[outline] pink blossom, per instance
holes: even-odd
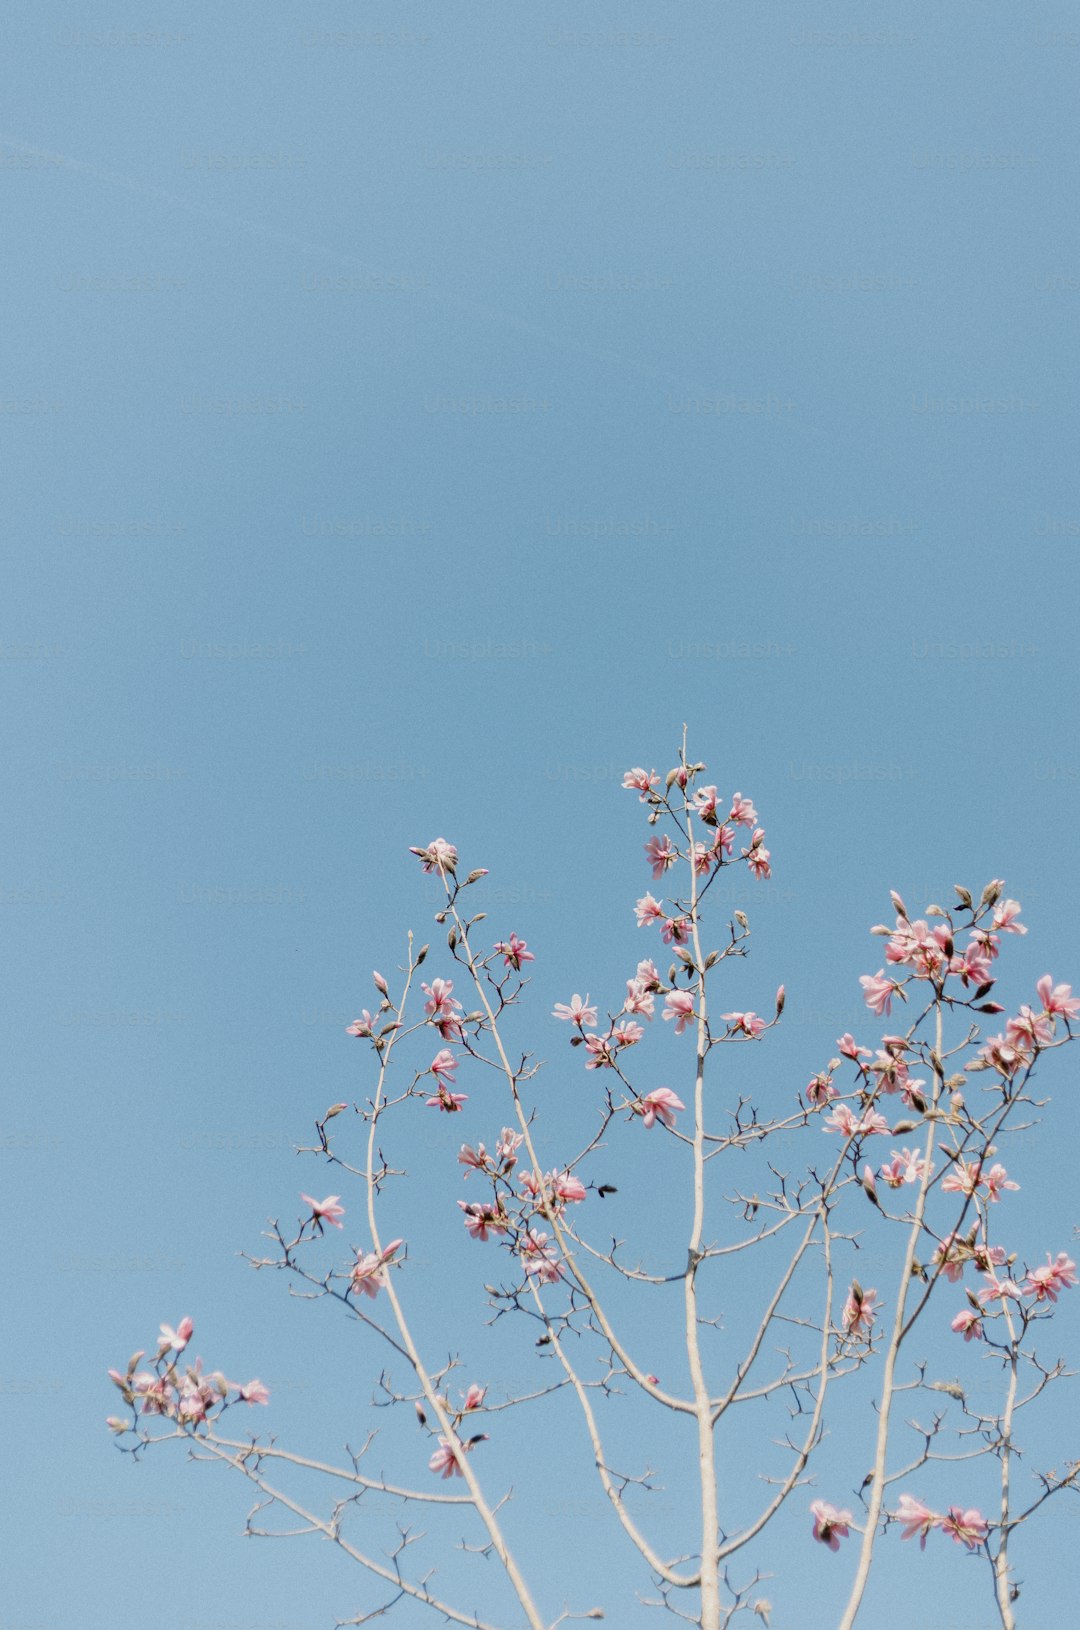
[[[952,1320],[950,1326],[952,1331],[963,1334],[966,1343],[974,1339],[984,1339],[984,1327],[978,1313],[972,1307],[960,1311]]]
[[[841,1054],[856,1062],[863,1057],[870,1058],[872,1055],[870,1050],[859,1046],[848,1032],[837,1040],[837,1046]]]
[[[861,1119],[857,1119],[847,1103],[839,1103],[834,1106],[830,1115],[823,1124],[823,1130],[841,1132],[847,1137],[858,1137],[870,1135],[886,1135],[890,1130],[889,1124],[884,1116],[877,1112],[869,1110],[865,1111]]]
[[[133,1377],[131,1383],[133,1392],[143,1399],[141,1413],[145,1415],[165,1415],[170,1413],[176,1402],[176,1393],[165,1377],[160,1377],[148,1372],[141,1372]]]
[[[663,921],[660,932],[663,943],[680,945],[688,943],[691,935],[691,924],[688,918],[682,917]]]
[[[469,1412],[481,1408],[486,1394],[486,1389],[473,1382],[469,1387],[464,1397],[462,1412]]]
[[[578,1026],[595,1025],[597,1021],[597,1011],[595,1006],[590,1006],[588,993],[583,1002],[579,994],[575,993],[569,1004],[556,1004],[551,1015],[561,1021],[572,1022]]]
[[[1059,1252],[1053,1262],[1047,1252],[1047,1266],[1034,1269],[1029,1272],[1023,1284],[1024,1291],[1035,1296],[1037,1301],[1048,1300],[1055,1303],[1060,1291],[1077,1285],[1076,1264],[1063,1252]]]
[[[1015,921],[1022,909],[1020,903],[1010,898],[996,905],[992,920],[994,929],[999,932],[1023,935],[1027,934],[1027,927]]]
[[[586,1050],[591,1054],[585,1068],[594,1069],[609,1067],[614,1067],[614,1059],[608,1039],[594,1034],[588,1034],[585,1039]]]
[[[766,1030],[767,1024],[765,1020],[752,1012],[731,1012],[721,1015],[725,1022],[732,1026],[736,1033],[741,1032],[751,1038],[756,1038]]]
[[[643,959],[638,963],[635,977],[635,981],[644,992],[655,992],[660,990],[661,982],[655,965],[651,959]]]
[[[175,1350],[178,1354],[187,1346],[193,1333],[193,1320],[185,1315],[175,1329],[167,1324],[161,1324],[158,1345],[159,1356],[170,1350]]]
[[[953,957],[950,963],[950,972],[955,975],[959,975],[963,982],[977,987],[994,982],[991,965],[984,948],[973,940],[961,954]]]
[[[427,997],[424,1009],[429,1021],[438,1028],[443,1040],[462,1040],[462,1032],[459,1020],[462,1012],[461,1003],[451,995],[454,982],[435,977],[429,985],[423,983],[422,988]]]
[[[692,805],[693,811],[704,823],[715,826],[717,822],[717,814],[718,788],[713,785],[700,788],[695,792]]]
[[[638,927],[664,920],[664,913],[661,905],[650,893],[646,893],[636,904],[635,909]]]
[[[307,1194],[301,1193],[300,1198],[310,1207],[312,1220],[317,1224],[321,1234],[323,1222],[327,1222],[340,1229],[344,1228],[341,1219],[345,1213],[345,1208],[340,1204],[338,1195],[327,1196],[323,1201],[317,1201]]]
[[[270,1396],[269,1388],[258,1378],[238,1386],[238,1400],[253,1405],[268,1405]]]
[[[733,797],[732,804],[728,819],[736,823],[753,828],[758,818],[757,813],[751,801],[736,791]]]
[[[562,1270],[559,1264],[555,1247],[548,1243],[548,1236],[546,1232],[540,1232],[530,1229],[521,1245],[520,1250],[527,1276],[535,1276],[543,1283],[554,1283],[562,1277]]]
[[[424,848],[413,847],[409,850],[421,860],[424,872],[429,874],[441,870],[453,873],[456,867],[458,856],[456,848],[442,838],[436,838]]]
[[[466,1144],[462,1145],[457,1158],[458,1163],[466,1167],[465,1175],[468,1176],[469,1170],[483,1171],[487,1169],[489,1160],[484,1144],[480,1143],[475,1150]]]
[[[454,1072],[457,1067],[457,1061],[453,1053],[448,1049],[443,1048],[436,1056],[429,1067],[430,1073],[434,1075],[440,1083],[445,1082],[452,1085],[457,1081]]]
[[[1002,1035],[990,1037],[979,1051],[978,1056],[1005,1077],[1010,1078],[1030,1061],[1025,1050]]]
[[[505,942],[496,942],[493,948],[497,952],[503,955],[505,966],[520,970],[522,963],[534,961],[535,957],[527,948],[527,942],[519,938],[516,933],[511,933],[509,940]]]
[[[472,1238],[486,1243],[490,1232],[504,1232],[510,1224],[504,1212],[491,1203],[470,1204],[459,1200],[457,1204],[464,1214],[464,1225]]]
[[[666,995],[663,1020],[675,1020],[675,1034],[682,1034],[694,1018],[694,1002],[692,992],[673,990]]]
[[[981,1176],[981,1162],[968,1162],[959,1157],[953,1164],[950,1170],[943,1178],[941,1184],[941,1192],[958,1192],[970,1196],[974,1195],[979,1184]]]
[[[612,1038],[618,1046],[623,1047],[634,1045],[641,1041],[645,1033],[641,1026],[631,1021],[626,1020],[616,1025],[612,1033]]]
[[[805,1094],[808,1102],[815,1106],[822,1105],[837,1095],[837,1089],[833,1084],[831,1075],[826,1071],[821,1071],[811,1079],[806,1089]]]
[[[1010,1299],[1019,1300],[1022,1294],[1021,1288],[1009,1277],[1000,1280],[992,1272],[984,1274],[988,1284],[977,1292],[977,1300],[984,1309],[993,1301]]]
[[[352,1288],[375,1300],[380,1288],[385,1288],[387,1281],[385,1270],[405,1241],[399,1238],[392,1241],[380,1251],[363,1254],[357,1252],[357,1260],[351,1271]]]
[[[655,998],[651,991],[647,990],[638,978],[627,980],[627,993],[623,1010],[626,1014],[640,1014],[651,1020],[654,1016]],[[591,1022],[595,1023],[595,1013]]]
[[[1052,1042],[1054,1034],[1053,1018],[1045,1012],[1037,1014],[1029,1006],[1023,1005],[1017,1017],[1006,1021],[1006,1041],[1022,1051],[1033,1051],[1035,1048],[1045,1046]]]
[[[725,856],[730,856],[733,850],[735,833],[733,828],[725,823],[719,826],[714,833],[713,842],[713,854],[718,860]]]
[[[1019,1190],[1020,1185],[1013,1181],[1007,1179],[1007,1172],[1003,1165],[995,1164],[990,1170],[989,1174],[981,1179],[983,1185],[986,1189],[988,1198],[992,1202],[997,1202],[1003,1190]]]
[[[467,1441],[458,1441],[453,1448],[449,1439],[442,1437],[438,1440],[440,1447],[436,1449],[429,1460],[429,1470],[440,1475],[445,1480],[454,1475],[463,1476],[463,1470],[455,1455],[455,1447],[460,1454],[469,1453],[478,1441],[487,1441],[486,1434],[481,1434]]]
[[[743,858],[747,858],[748,866],[754,877],[760,880],[768,880],[771,876],[771,852],[763,846],[764,830],[758,827],[753,833],[750,848],[742,850]]]
[[[517,1157],[516,1152],[524,1140],[524,1134],[515,1132],[510,1128],[502,1128],[496,1147],[496,1153],[509,1171],[516,1163]]]
[[[972,1259],[973,1253],[971,1247],[952,1232],[935,1249],[932,1259],[932,1265],[940,1270],[950,1282],[955,1283],[961,1280],[965,1264]]]
[[[630,790],[637,790],[640,794],[640,801],[645,802],[652,788],[659,784],[660,779],[655,771],[647,772],[642,768],[638,767],[625,772],[622,784],[623,788]]]
[[[559,1199],[569,1204],[585,1201],[587,1192],[581,1180],[568,1171],[564,1171],[554,1176],[554,1190]]]
[[[879,1176],[889,1187],[896,1188],[905,1184],[914,1184],[922,1179],[926,1166],[925,1158],[919,1151],[904,1148],[901,1152],[893,1151],[890,1162],[880,1168]],[[930,1176],[935,1168],[930,1166]]]
[[[685,1110],[685,1105],[669,1088],[661,1087],[654,1090],[644,1097],[638,1100],[634,1107],[642,1115],[644,1127],[651,1128],[658,1119],[667,1129],[674,1129],[675,1114]]]
[[[898,1510],[891,1515],[904,1526],[903,1540],[907,1540],[917,1535],[920,1540],[920,1549],[925,1549],[927,1535],[940,1521],[939,1517],[921,1502],[906,1493],[900,1496]]]
[[[826,1545],[834,1552],[839,1551],[839,1538],[848,1537],[853,1517],[851,1511],[841,1510],[822,1500],[816,1500],[811,1505],[810,1509],[814,1519],[812,1531],[814,1539]]]
[[[1068,1021],[1076,1018],[1080,1013],[1080,998],[1072,998],[1072,985],[1065,984],[1053,985],[1051,975],[1046,974],[1037,983],[1036,989],[1047,1015],[1060,1015]]]
[[[956,1542],[964,1545],[970,1550],[974,1550],[987,1539],[988,1527],[980,1512],[975,1508],[964,1510],[959,1507],[950,1507],[946,1515],[939,1519],[938,1525],[943,1533],[947,1534]]]
[[[354,1021],[347,1029],[346,1033],[355,1037],[369,1037],[373,1035],[373,1028],[376,1021],[367,1009],[363,1009],[362,1018]]]
[[[884,978],[884,969],[879,969],[877,974],[873,976],[868,975],[860,976],[860,983],[863,987],[866,1006],[878,1016],[891,1015],[891,1004],[892,996],[899,993],[901,988],[894,980]]]
[[[853,1280],[842,1313],[842,1327],[848,1335],[857,1336],[864,1328],[868,1333],[875,1321],[878,1297],[875,1289],[864,1290],[857,1282]]]
[[[669,837],[665,835],[661,838],[652,838],[645,843],[644,848],[648,862],[652,868],[652,876],[654,880],[660,879],[668,868],[675,864],[678,859],[678,851],[672,845]]]
[[[453,1113],[460,1112],[462,1105],[468,1101],[468,1095],[452,1093],[440,1082],[437,1093],[425,1100],[425,1107],[434,1107],[445,1113]]]

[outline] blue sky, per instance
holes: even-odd
[[[549,1011],[576,989],[613,1003],[646,947],[630,908],[646,884],[639,808],[618,786],[626,766],[671,764],[683,724],[721,790],[753,796],[775,857],[773,882],[731,892],[755,928],[755,958],[732,973],[732,1005],[763,1008],[781,978],[790,992],[784,1023],[754,1059],[759,1090],[794,1095],[850,1027],[872,1040],[856,980],[880,960],[867,934],[896,886],[913,907],[1002,875],[1032,930],[1010,946],[1006,1001],[1026,1001],[1043,971],[1078,984],[1076,405],[1075,19],[1065,6],[708,4],[392,6],[280,1],[95,9],[13,0],[2,23],[5,517],[3,895],[9,1013],[5,1150],[9,1328],[0,1409],[19,1486],[4,1498],[14,1569],[2,1629],[317,1630],[370,1604],[362,1580],[314,1540],[240,1545],[246,1489],[163,1450],[135,1468],[106,1437],[107,1368],[188,1312],[206,1361],[274,1386],[264,1425],[294,1449],[332,1456],[367,1432],[380,1357],[348,1328],[244,1264],[267,1220],[336,1185],[292,1150],[328,1103],[364,1096],[366,1061],[343,1031],[435,906],[407,847],[443,833],[479,866],[493,937],[517,930],[538,955],[514,1035],[550,1065],[549,1152],[586,1117],[589,1081]],[[425,1126],[409,1156],[431,1183],[404,1221],[430,1241],[424,1336],[478,1364],[482,1274],[453,1221],[457,1143],[503,1124],[495,1100],[466,1125]],[[1074,1069],[1067,1054],[1044,1071],[1052,1107],[1017,1149],[1016,1237],[1033,1261],[1076,1238]],[[600,1507],[585,1455],[555,1408],[532,1429],[566,1464],[493,1442],[489,1464],[517,1486],[523,1550],[535,1567]],[[912,1569],[949,1630],[989,1623],[987,1586],[954,1546],[898,1557],[892,1541],[872,1609],[878,1630],[910,1630],[910,1609],[891,1594]],[[685,1231],[680,1178],[626,1135],[610,1226],[662,1256]],[[574,1548],[549,1610],[604,1603],[619,1627],[649,1624],[618,1536]],[[829,1630],[847,1563],[808,1543],[802,1505],[782,1541],[800,1544],[799,1578],[770,1584],[775,1630]],[[1033,1628],[1061,1614],[1037,1557],[1067,1530],[1054,1510],[1018,1562]],[[869,1394],[859,1391],[828,1446],[841,1504],[869,1425]],[[502,1321],[490,1374],[530,1379],[536,1354]],[[1066,1297],[1047,1345],[1076,1352],[1079,1316]],[[676,1542],[685,1510],[673,1467],[662,1518]],[[424,1446],[378,1417],[400,1466]],[[624,1439],[661,1460],[666,1422]],[[650,1042],[671,1072],[682,1056],[666,1034]],[[1051,1416],[1035,1443],[1058,1453]],[[754,1464],[749,1438],[725,1465]]]

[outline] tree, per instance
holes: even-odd
[[[752,801],[736,792],[729,805],[685,752],[665,779],[637,767],[624,776],[655,831],[644,846],[654,879],[674,892],[637,900],[637,923],[671,949],[666,974],[647,956],[602,1024],[588,994],[555,1006],[596,1098],[597,1121],[580,1146],[546,1170],[540,1147],[534,1055],[514,1053],[508,1032],[534,957],[517,933],[482,947],[484,912],[467,913],[480,868],[459,879],[457,849],[442,837],[412,851],[441,889],[438,914],[455,977],[420,978],[430,947],[412,948],[395,986],[376,972],[376,1005],[348,1028],[370,1050],[371,1082],[363,1103],[336,1102],[316,1123],[317,1141],[303,1152],[337,1169],[363,1196],[365,1238],[347,1263],[318,1264],[316,1244],[348,1214],[340,1194],[304,1195],[297,1227],[270,1226],[271,1254],[250,1260],[300,1281],[299,1295],[335,1301],[388,1350],[405,1386],[384,1368],[373,1400],[426,1435],[427,1478],[394,1481],[371,1468],[373,1433],[345,1465],[325,1465],[224,1425],[229,1411],[270,1401],[259,1379],[238,1385],[185,1359],[194,1324],[163,1325],[152,1362],[142,1350],[111,1376],[128,1409],[108,1424],[133,1457],[169,1439],[237,1471],[259,1491],[254,1515],[270,1506],[290,1512],[382,1582],[384,1593],[347,1623],[365,1623],[399,1601],[422,1604],[452,1623],[488,1630],[496,1621],[444,1598],[434,1572],[411,1562],[421,1536],[405,1525],[385,1556],[364,1541],[372,1499],[473,1523],[465,1547],[499,1563],[519,1622],[540,1630],[617,1611],[629,1583],[598,1584],[603,1605],[551,1613],[560,1582],[547,1565],[538,1584],[519,1559],[517,1508],[489,1490],[481,1446],[509,1433],[509,1415],[560,1392],[577,1413],[597,1481],[658,1604],[705,1630],[748,1616],[770,1623],[760,1541],[793,1500],[808,1506],[808,1537],[854,1560],[838,1630],[856,1624],[879,1540],[892,1528],[923,1546],[935,1532],[982,1560],[1003,1630],[1015,1627],[1014,1537],[1055,1493],[1078,1487],[1080,1464],[1019,1479],[1017,1421],[1067,1370],[1038,1358],[1033,1339],[1077,1274],[1064,1250],[1031,1264],[1008,1241],[1009,1193],[1019,1187],[997,1156],[1005,1139],[1023,1132],[1039,1061],[1072,1040],[1080,1001],[1047,974],[1001,1033],[983,1039],[980,1022],[1006,1010],[991,994],[1006,938],[1027,932],[1000,879],[914,921],[896,892],[881,969],[860,979],[869,1013],[899,1026],[872,1050],[847,1033],[805,1086],[764,1103],[713,1078],[729,1049],[756,1048],[785,1012],[782,985],[767,1019],[752,1010],[713,1012],[710,992],[750,947],[749,919],[737,908],[712,947],[704,943],[710,893],[724,869],[740,865],[764,885],[772,864]],[[461,1068],[500,1080],[504,1125],[491,1145],[463,1143],[457,1158],[469,1197],[456,1200],[465,1235],[481,1247],[492,1323],[513,1319],[546,1364],[542,1383],[497,1398],[477,1379],[450,1399],[456,1356],[434,1363],[417,1334],[408,1237],[386,1238],[387,1196],[407,1178],[385,1150],[415,1141],[417,1117],[462,1114],[470,1095],[455,1090]],[[679,1189],[657,1180],[685,1232],[685,1261],[655,1273],[605,1234],[605,1202],[619,1190],[605,1169],[628,1126],[684,1169]],[[616,1469],[629,1440],[619,1424],[629,1404],[670,1417],[672,1440],[694,1443],[696,1533],[676,1550],[655,1535],[649,1503],[656,1481],[648,1468]],[[824,1444],[827,1415],[855,1378],[872,1386],[876,1414],[844,1435],[855,1510],[806,1495]],[[964,1383],[931,1379],[911,1335],[928,1330],[995,1374],[993,1407],[977,1407]],[[630,1298],[679,1309],[684,1375],[662,1381],[640,1354],[649,1325],[636,1320]],[[717,1446],[746,1409],[762,1426],[760,1450],[723,1511]],[[648,1082],[646,1032],[658,1008],[686,1051],[679,1089]],[[891,1246],[896,1276],[887,1292],[863,1284],[851,1269],[868,1233]],[[322,1475],[349,1490],[321,1515],[278,1481],[289,1469]],[[924,1503],[922,1479],[949,1480],[977,1464],[983,1505]],[[736,1333],[707,1312],[722,1269],[753,1301]],[[914,1392],[930,1413],[905,1424],[913,1436],[897,1462],[897,1405],[901,1392]]]

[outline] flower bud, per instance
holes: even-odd
[[[373,971],[373,980],[376,987],[384,996],[388,996],[388,985],[384,977],[377,971]]]
[[[778,988],[776,995],[776,1016],[779,1017],[783,1013],[785,1002],[785,988],[782,983]]]

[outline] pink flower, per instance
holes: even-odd
[[[940,1270],[950,1282],[955,1283],[962,1279],[965,1264],[972,1259],[973,1253],[971,1247],[952,1232],[935,1249],[932,1258],[932,1265]]]
[[[864,1328],[868,1333],[875,1321],[878,1298],[875,1289],[863,1290],[857,1281],[853,1281],[842,1313],[842,1327],[848,1335],[857,1336]]]
[[[519,938],[515,932],[511,934],[508,942],[496,942],[493,948],[497,952],[503,955],[505,966],[520,970],[522,963],[535,960],[535,956],[527,950],[527,943]]]
[[[921,1502],[906,1493],[900,1496],[898,1510],[891,1515],[904,1526],[903,1540],[907,1540],[918,1535],[920,1542],[920,1549],[925,1549],[927,1535],[940,1520],[937,1515]]]
[[[521,1245],[520,1250],[527,1276],[535,1276],[543,1283],[554,1283],[562,1277],[562,1271],[557,1259],[557,1252],[554,1246],[548,1244],[548,1234],[530,1229]]]
[[[977,1299],[983,1308],[996,1300],[1003,1301],[1008,1298],[1019,1300],[1022,1294],[1021,1288],[1009,1277],[999,1281],[991,1271],[984,1275],[988,1282],[986,1286],[977,1292]]]
[[[435,1107],[442,1112],[449,1113],[460,1112],[461,1106],[468,1101],[468,1095],[452,1093],[440,1083],[437,1093],[425,1100],[425,1107]]]
[[[490,1232],[504,1232],[509,1225],[506,1215],[492,1203],[470,1204],[459,1200],[456,1205],[463,1211],[465,1226],[471,1238],[486,1242]]]
[[[870,1058],[872,1055],[870,1050],[859,1046],[854,1040],[850,1033],[845,1033],[836,1043],[841,1054],[856,1062],[863,1057]]]
[[[357,1254],[358,1259],[351,1271],[352,1288],[375,1300],[380,1288],[385,1288],[387,1282],[385,1269],[405,1241],[396,1239],[377,1253]]]
[[[987,1038],[986,1044],[979,1050],[978,1056],[1005,1077],[1010,1078],[1030,1061],[1025,1050],[1002,1035]]]
[[[1015,921],[1022,909],[1020,903],[1010,898],[996,905],[992,920],[995,931],[1023,935],[1027,934],[1027,927]]]
[[[188,1344],[193,1333],[193,1320],[185,1315],[175,1329],[167,1324],[161,1324],[158,1345],[159,1356],[171,1350],[181,1353]]]
[[[661,983],[657,969],[651,959],[644,959],[638,962],[635,978],[636,983],[646,992],[652,992],[659,991]]]
[[[810,1509],[814,1519],[812,1532],[814,1539],[826,1545],[834,1552],[839,1551],[839,1538],[849,1536],[849,1526],[853,1520],[852,1513],[846,1510],[841,1510],[822,1500],[816,1500],[811,1505]]]
[[[556,1003],[552,1016],[562,1021],[572,1022],[581,1027],[585,1025],[595,1025],[597,1021],[597,1012],[595,1006],[589,1006],[589,995],[582,1000],[579,994],[575,993],[569,1004]]]
[[[270,1396],[268,1387],[257,1378],[238,1387],[238,1400],[250,1404],[268,1405]]]
[[[645,802],[652,788],[659,784],[659,777],[655,771],[647,772],[642,768],[638,767],[625,772],[622,784],[623,788],[630,790],[637,790],[640,794],[640,801]]]
[[[950,963],[950,972],[955,975],[959,975],[964,983],[978,987],[993,982],[993,975],[991,965],[984,948],[973,940],[962,954],[953,957]]]
[[[694,1004],[692,992],[674,990],[667,994],[663,1014],[663,1020],[675,1020],[675,1034],[682,1034],[694,1018]]]
[[[963,1334],[965,1342],[969,1342],[973,1339],[982,1339],[984,1335],[984,1329],[982,1321],[977,1312],[971,1307],[960,1311],[952,1320],[950,1326],[952,1331]]]
[[[877,1016],[884,1016],[891,1014],[891,1001],[893,994],[899,994],[901,988],[895,981],[884,978],[884,969],[879,969],[877,974],[873,976],[868,975],[860,976],[860,983],[863,987],[866,1004]]]
[[[1043,975],[1037,983],[1036,989],[1045,1011],[1048,1015],[1060,1015],[1068,1021],[1076,1018],[1080,1013],[1080,999],[1072,997],[1072,986],[1067,984],[1052,985],[1052,975]]]
[[[429,1067],[430,1073],[434,1075],[440,1083],[445,1082],[453,1085],[457,1081],[454,1072],[457,1067],[457,1061],[453,1053],[448,1049],[443,1048],[436,1056]]]
[[[469,1412],[480,1408],[483,1404],[487,1389],[474,1383],[470,1385],[465,1395],[461,1412]]]
[[[669,1088],[661,1087],[638,1100],[634,1107],[642,1115],[644,1127],[651,1128],[658,1119],[667,1129],[674,1129],[675,1114],[685,1110],[685,1105]]]
[[[905,1149],[899,1152],[893,1150],[890,1163],[880,1168],[879,1176],[889,1187],[896,1188],[904,1184],[914,1184],[921,1179],[926,1165],[924,1156],[916,1150]],[[931,1176],[934,1168],[930,1166]]]
[[[753,831],[750,849],[742,851],[743,857],[747,859],[748,866],[755,878],[765,880],[771,877],[770,851],[763,846],[764,829],[758,828]]]
[[[429,1459],[429,1470],[440,1475],[445,1480],[454,1475],[463,1476],[463,1470],[455,1455],[455,1449],[448,1438],[439,1437],[439,1446]],[[470,1452],[477,1442],[488,1440],[486,1434],[480,1434],[467,1441],[457,1441],[456,1446],[457,1452],[461,1454]]]
[[[688,918],[677,918],[663,921],[660,932],[662,940],[666,944],[676,943],[676,945],[685,944],[689,941],[691,933],[691,925]]]
[[[1032,1051],[1037,1047],[1048,1045],[1053,1039],[1054,1033],[1053,1018],[1045,1012],[1037,1014],[1028,1006],[1023,1005],[1017,1017],[1006,1021],[1006,1041],[1021,1051]]]
[[[961,1158],[955,1161],[949,1171],[943,1178],[941,1184],[941,1192],[956,1192],[971,1196],[975,1193],[981,1179],[981,1162],[970,1163]]]
[[[612,1033],[612,1038],[618,1046],[623,1047],[634,1045],[641,1041],[645,1032],[641,1026],[631,1021],[626,1020],[616,1025]]]
[[[650,893],[646,893],[636,904],[635,909],[638,927],[664,920],[664,913],[660,904]]]
[[[1030,1271],[1023,1285],[1024,1291],[1035,1296],[1037,1301],[1047,1300],[1056,1302],[1059,1291],[1077,1285],[1076,1264],[1063,1252],[1059,1252],[1053,1263],[1047,1252],[1047,1266]]]
[[[502,1128],[496,1148],[496,1153],[509,1171],[516,1163],[517,1157],[516,1152],[524,1140],[524,1134],[515,1132],[509,1128]]]
[[[640,980],[635,978],[627,981],[627,996],[624,1003],[624,1012],[630,1014],[640,1014],[651,1020],[654,1014],[655,1004],[655,996],[646,989]],[[595,1012],[591,1021],[595,1024]]]
[[[695,792],[692,805],[693,811],[704,823],[715,826],[717,822],[717,811],[718,791],[717,786],[705,786]]]
[[[733,828],[725,823],[719,826],[714,833],[713,842],[713,855],[717,861],[721,861],[723,856],[730,856],[733,850],[735,834]]]
[[[970,1550],[974,1550],[986,1540],[988,1531],[987,1523],[977,1509],[964,1510],[959,1507],[950,1507],[946,1515],[939,1519],[938,1526],[956,1542],[964,1545]]]
[[[554,1176],[554,1189],[558,1198],[567,1203],[577,1203],[585,1200],[587,1192],[581,1181],[568,1170]]]
[[[830,1115],[823,1123],[823,1130],[841,1132],[847,1137],[858,1137],[870,1135],[885,1135],[891,1130],[885,1116],[870,1110],[865,1111],[861,1119],[857,1119],[847,1103],[839,1103],[834,1106]]]
[[[430,1022],[438,1028],[443,1040],[462,1040],[462,1032],[459,1020],[462,1010],[461,1003],[451,995],[454,982],[436,978],[428,985],[423,983],[422,988],[426,995],[425,1012]]]
[[[987,1191],[988,1199],[992,1202],[997,1202],[1003,1190],[1019,1190],[1020,1185],[1013,1181],[1007,1179],[1007,1172],[1003,1165],[995,1164],[991,1169],[988,1175],[981,1180]]]
[[[453,873],[456,867],[458,856],[456,848],[442,838],[438,838],[423,848],[412,847],[410,851],[420,859],[425,873],[432,873],[441,870]]]
[[[362,1018],[354,1021],[347,1029],[346,1033],[355,1037],[370,1037],[373,1033],[373,1028],[376,1021],[367,1009],[363,1009]]]
[[[725,1022],[732,1026],[736,1033],[741,1032],[751,1038],[755,1038],[762,1034],[767,1027],[766,1021],[752,1012],[732,1012],[721,1015]]]
[[[645,843],[644,848],[648,862],[652,868],[652,876],[654,880],[660,879],[668,868],[675,864],[678,858],[678,851],[672,845],[669,837],[666,835],[661,838],[652,838]]]
[[[585,1039],[586,1050],[591,1055],[585,1068],[594,1069],[609,1067],[614,1067],[614,1057],[611,1051],[608,1038],[603,1038],[594,1034],[588,1034]]]
[[[467,1145],[463,1144],[457,1158],[458,1163],[466,1167],[466,1178],[469,1170],[485,1171],[490,1163],[484,1144],[480,1143],[476,1150]]]
[[[732,806],[728,816],[730,821],[753,828],[758,818],[757,813],[751,801],[736,791],[733,797]]]
[[[808,1102],[815,1107],[822,1105],[837,1095],[837,1089],[833,1084],[831,1075],[826,1071],[821,1071],[808,1084],[805,1093]]]
[[[339,1204],[339,1196],[331,1195],[321,1201],[317,1201],[307,1194],[301,1193],[301,1199],[310,1207],[312,1220],[318,1225],[318,1231],[322,1233],[322,1223],[327,1222],[340,1229],[344,1228],[341,1219],[345,1213],[345,1208]]]

